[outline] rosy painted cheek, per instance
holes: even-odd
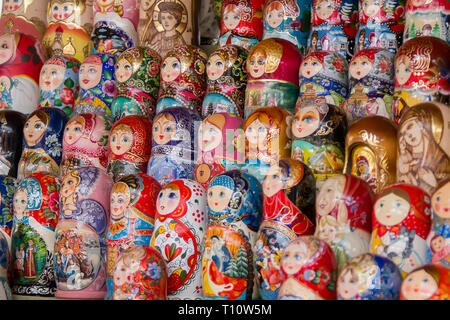
[[[435,205],[435,211],[439,212],[440,210],[440,205],[441,204],[437,203]]]
[[[57,19],[58,18],[58,14],[54,13],[56,14],[53,14],[54,18]]]
[[[64,13],[64,18],[66,18],[70,15],[66,13],[65,15]]]

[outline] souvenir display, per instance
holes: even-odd
[[[161,187],[156,180],[142,173],[138,173],[125,176],[119,179],[112,188],[110,199],[110,219],[106,234],[107,252],[107,300],[113,296],[113,280],[114,270],[120,253],[128,248],[139,245],[145,246],[149,247],[154,228],[154,222],[156,211],[156,200]]]
[[[247,118],[244,125],[245,139],[245,162],[242,169],[257,178],[260,183],[262,183],[270,166],[282,159],[290,158],[291,142],[291,124],[292,114],[280,107],[266,107],[258,109]]]
[[[151,152],[152,142],[151,129],[152,125],[147,117],[139,115],[131,115],[123,118],[116,122],[112,127],[109,133],[108,154],[108,164],[107,171],[115,182],[120,177],[130,174],[142,172],[145,173],[146,171]]]
[[[373,207],[372,220],[372,233],[371,242],[372,252],[379,255],[387,257],[393,261],[399,268],[403,276],[418,267],[426,263],[426,240],[430,230],[431,222],[431,201],[429,195],[420,188],[406,184],[393,184],[381,191],[378,195]]]
[[[199,38],[197,8],[201,2],[197,0],[148,0],[146,1],[140,1],[139,24],[138,29],[140,45],[151,48],[157,52],[161,57],[165,57],[168,52],[176,47],[186,45],[199,45]]]
[[[55,296],[60,298],[83,299],[104,299],[106,292],[106,241],[105,237],[107,224],[109,219],[110,205],[110,195],[113,183],[110,177],[101,169],[91,166],[80,168],[70,171],[63,177],[61,185],[59,206],[60,210],[59,219],[56,229],[56,235],[54,265],[58,291],[57,289]]]
[[[395,85],[393,107],[393,118],[398,125],[402,116],[408,109],[421,102],[441,102],[446,104],[449,102],[450,88],[450,80],[447,75],[447,71],[450,67],[450,45],[446,42],[440,39],[430,36],[421,36],[406,42],[400,47],[395,58]]]
[[[72,57],[82,62],[86,57],[90,55],[93,46],[91,40],[91,33],[93,29],[93,4],[94,0],[48,0],[47,15],[47,27],[43,36],[42,44],[46,50],[48,57],[64,55]]]
[[[339,53],[349,61],[354,51],[355,38],[358,27],[358,0],[313,0],[311,26],[308,42],[308,53],[320,50],[325,51],[334,51]]]
[[[109,124],[102,116],[92,113],[74,115],[68,122],[64,130],[63,139],[63,151],[60,169],[61,176],[63,176],[69,171],[76,168],[86,166],[93,166],[105,170],[107,169],[108,156],[107,155],[107,149],[109,129]]]
[[[200,115],[202,114],[202,100],[205,94],[207,78],[206,77],[206,68],[207,56],[205,52],[199,48],[188,45],[184,45],[170,50],[164,58],[161,67],[161,83],[155,112],[159,113],[163,110],[170,107],[183,106],[195,111]]]
[[[0,110],[0,175],[15,177],[17,176],[18,164],[22,154],[22,144],[20,143],[23,139],[23,128],[25,123],[26,117],[25,115],[19,112],[10,110]]]
[[[300,162],[292,159],[285,159],[270,167],[262,184],[263,194],[263,219],[259,229],[255,246],[255,261],[256,285],[263,300],[277,300],[281,280],[280,265],[282,251],[289,242],[302,235],[312,235],[314,231],[315,212],[314,208],[315,192],[315,180],[310,169]]]
[[[54,174],[40,172],[34,173],[20,181],[13,198],[13,205],[14,219],[11,243],[13,278],[12,293],[18,295],[43,296],[54,296],[56,285],[53,262],[54,255],[55,231],[59,215],[59,197],[60,181]]]
[[[292,153],[291,157],[304,163],[311,169],[315,177],[317,190],[327,178],[343,172],[345,157],[345,136],[347,132],[347,121],[344,112],[336,106],[321,102],[314,102],[303,102],[301,106],[296,113],[291,125],[293,139],[292,146]]]
[[[449,300],[450,296],[450,268],[438,265],[428,264],[416,269],[407,275],[405,279],[403,280],[400,291],[400,300]]]
[[[7,248],[11,248],[11,236],[13,225],[13,199],[18,183],[16,179],[5,175],[0,175],[0,237],[3,235],[7,242]],[[2,260],[0,257],[0,265]],[[0,251],[0,253],[4,251]]]
[[[143,115],[151,120],[155,116],[156,110],[156,100],[158,95],[160,83],[160,69],[161,59],[157,53],[149,48],[141,47],[133,47],[122,53],[117,60],[115,67],[115,75],[117,90],[111,105],[111,111],[112,115],[116,121],[125,116],[132,115]]]
[[[396,182],[396,161],[398,149],[397,136],[397,129],[393,122],[381,116],[370,116],[359,120],[349,127],[345,140],[346,149],[345,156],[344,173],[352,174],[368,182],[375,194],[379,193],[382,189]]]
[[[81,65],[79,72],[79,79],[80,91],[73,110],[74,114],[88,113],[92,112],[98,115],[105,115],[109,116],[111,112],[110,108],[114,97],[116,93],[116,87],[114,70],[115,64],[115,57],[105,54],[93,54],[86,58]]]
[[[205,189],[197,182],[186,179],[179,179],[166,184],[159,193],[156,203],[156,210],[154,230],[151,240],[151,246],[159,250],[166,263],[168,276],[167,285],[168,299],[203,299],[201,259],[201,254],[203,250],[203,242],[207,225],[207,198]]]
[[[153,177],[163,186],[169,182],[176,179],[189,179],[194,180],[194,169],[197,157],[196,142],[195,136],[197,133],[201,120],[200,116],[195,112],[183,107],[173,107],[164,110],[158,113],[153,122],[152,131],[152,145],[151,156],[147,168],[147,174]]]
[[[354,55],[349,64],[349,96],[343,106],[350,124],[362,118],[369,116],[378,115],[390,119],[392,118],[392,108],[394,85],[394,53],[385,49],[369,48],[360,50]]]
[[[74,58],[67,56],[57,56],[49,59],[45,62],[41,70],[39,80],[39,87],[40,91],[39,104],[38,108],[45,107],[53,107],[61,109],[70,116],[79,92],[79,74],[80,62]]]
[[[221,6],[221,26],[219,42],[220,47],[225,45],[232,44],[242,47],[247,50],[251,50],[253,46],[261,40],[263,35],[263,10],[264,0],[223,0]]]
[[[139,245],[128,248],[121,253],[114,268],[114,291],[113,300],[167,300],[167,267],[160,253],[154,248],[144,245]]]
[[[322,103],[327,103],[339,107],[343,104],[347,97],[348,91],[348,65],[347,61],[343,56],[336,52],[326,51],[315,51],[307,55],[303,60],[299,69],[299,96],[296,105],[295,111],[297,112],[303,102]]]
[[[215,113],[205,118],[200,125],[198,133],[197,161],[195,167],[195,180],[201,184],[206,189],[210,181],[217,175],[229,170],[240,169],[244,162],[245,154],[245,138],[243,129],[244,121],[236,115],[225,113]]]
[[[8,26],[7,31],[0,36],[0,41],[2,48],[2,53],[0,57],[0,109],[10,109],[27,114],[33,111],[38,103],[39,97],[39,76],[43,63],[43,57],[40,46],[37,40],[30,36],[23,33],[11,33],[11,23],[7,22]]]
[[[8,270],[10,263],[10,249],[9,251],[10,246],[6,237],[3,233],[0,233],[0,300],[11,300],[12,298],[11,289],[8,282]]]
[[[313,236],[301,236],[296,239],[288,243],[282,253],[280,266],[282,275],[281,286],[279,291],[278,300],[336,300],[336,291],[337,265],[335,257],[331,248],[326,242]]]
[[[337,296],[338,300],[398,300],[402,280],[402,276],[397,266],[388,258],[368,253],[364,253],[349,260],[342,268],[337,279]]]
[[[373,203],[375,197],[369,184],[361,179],[349,174],[342,174],[328,178],[320,189],[316,199],[316,211],[317,215],[315,236],[327,242],[333,250],[340,271],[346,261],[359,255],[370,252],[371,218]]]
[[[206,65],[207,81],[206,93],[202,105],[202,113],[203,117],[216,113],[225,112],[234,114],[243,118],[244,111],[245,91],[247,80],[247,72],[246,67],[247,53],[244,49],[234,45],[226,45],[217,49],[210,55]]]
[[[249,300],[253,297],[257,297],[257,289],[254,285],[255,272],[254,267],[254,247],[257,233],[262,215],[262,191],[260,183],[252,176],[239,170],[231,170],[215,177],[211,182],[207,190],[208,211],[208,226],[204,240],[204,250],[202,260],[202,274],[204,295],[206,300]]]
[[[251,113],[259,108],[269,106],[276,106],[281,107],[292,113],[295,111],[295,106],[299,91],[299,75],[298,71],[302,62],[302,55],[297,47],[287,40],[275,38],[260,41],[249,53],[246,66],[247,70],[248,80],[245,95],[245,118],[248,118]]]
[[[399,153],[397,159],[397,181],[418,186],[431,195],[438,183],[442,180],[450,177],[450,109],[448,105],[437,103],[419,103],[404,113],[399,124],[398,135],[398,139]]]

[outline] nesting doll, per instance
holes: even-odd
[[[337,296],[338,300],[398,300],[402,279],[401,273],[396,264],[389,259],[385,257],[369,253],[365,253],[350,259],[342,268],[337,279]]]
[[[138,45],[138,37],[137,30],[139,19],[139,0],[93,0],[94,17],[93,22],[94,23],[93,30],[91,37],[95,53],[102,53],[118,56],[127,49]]]
[[[219,42],[219,46],[223,46],[229,44],[233,44],[242,47],[247,50],[251,50],[253,46],[257,44],[262,39],[263,33],[263,10],[264,0],[223,0],[221,8],[221,26]]]
[[[298,71],[302,61],[302,56],[298,48],[290,42],[283,39],[271,38],[259,42],[249,53],[246,66],[247,70],[248,80],[245,95],[245,109],[244,113],[246,118],[254,111],[261,107],[272,106],[282,107],[293,114],[299,91],[299,75]]]
[[[397,129],[393,122],[381,116],[371,116],[359,120],[349,127],[345,140],[346,149],[345,155],[344,173],[348,173],[356,176],[368,182],[372,189],[377,194],[385,187],[396,182],[396,161],[398,149],[397,136]]]
[[[349,96],[343,106],[350,124],[364,117],[378,115],[390,119],[392,118],[392,108],[394,84],[394,53],[385,49],[369,48],[358,51],[352,58],[349,64]]]
[[[291,126],[293,140],[291,157],[304,163],[311,169],[315,177],[317,188],[328,178],[335,175],[343,172],[345,157],[345,137],[347,130],[347,121],[344,113],[341,109],[334,105],[320,102],[304,102],[296,113]]]
[[[396,123],[398,124],[403,114],[411,107],[422,102],[437,102],[448,103],[450,92],[450,81],[447,76],[447,71],[450,67],[450,46],[447,42],[431,36],[423,36],[412,39],[404,43],[397,52],[395,59],[395,85],[393,107],[393,117]]]
[[[326,242],[313,236],[301,236],[296,239],[289,242],[282,253],[280,266],[281,266],[282,279],[278,297],[278,300],[336,300],[336,291],[337,265],[335,257],[331,248]]]
[[[167,267],[165,262],[159,251],[154,248],[144,245],[139,245],[128,248],[121,253],[114,268],[114,291],[113,300],[167,300]]]
[[[75,115],[67,122],[63,136],[63,151],[60,169],[61,176],[63,176],[70,170],[84,166],[94,166],[106,170],[108,160],[107,149],[109,129],[109,124],[102,116],[91,113]]]
[[[88,166],[69,171],[62,179],[59,203],[60,213],[56,233],[54,264],[57,287],[56,296],[62,298],[93,299],[104,299],[106,292],[106,228],[109,220],[110,204],[110,196],[113,184],[112,179],[102,170],[93,166]]]
[[[11,290],[10,286],[8,282],[8,271],[10,263],[10,246],[6,237],[3,233],[0,233],[0,300],[11,300],[12,298]]]
[[[130,115],[143,115],[151,120],[155,116],[156,110],[156,100],[158,95],[160,83],[160,69],[161,59],[157,53],[149,48],[141,47],[133,47],[122,53],[117,60],[115,67],[115,75],[117,90],[111,105],[111,111],[112,115],[116,121],[125,116]]]
[[[372,219],[372,231],[371,244],[372,252],[389,258],[399,267],[403,275],[426,263],[426,240],[430,230],[431,222],[431,203],[429,195],[420,188],[406,184],[393,184],[381,191],[378,195],[373,206]]]
[[[106,234],[107,252],[107,299],[111,298],[113,294],[114,270],[120,253],[129,248],[138,245],[149,246],[154,228],[154,222],[156,211],[156,200],[161,187],[156,180],[142,173],[128,175],[121,178],[112,187],[110,199],[110,219]]]
[[[372,206],[375,197],[368,183],[361,179],[349,174],[340,174],[327,179],[320,189],[316,201],[316,211],[317,215],[315,236],[327,242],[333,250],[338,264],[338,269],[341,269],[345,262],[349,259],[364,253],[370,252],[369,241],[370,243]]]
[[[27,114],[33,111],[38,103],[39,97],[39,76],[43,63],[42,57],[43,57],[39,44],[36,39],[23,33],[12,33],[9,30],[0,36],[0,41],[2,48],[2,55],[0,58],[0,107],[3,109],[10,109]]]
[[[203,242],[207,225],[207,198],[205,189],[197,182],[186,179],[178,179],[167,184],[161,189],[156,202],[156,210],[154,230],[151,240],[151,246],[159,251],[167,265],[168,278],[167,289],[168,299],[203,299],[202,284],[201,254],[203,250]]]
[[[26,116],[20,112],[9,110],[0,110],[0,139],[3,143],[0,143],[0,175],[15,177],[17,176],[18,164],[20,160],[22,153],[23,128],[26,120]]]
[[[401,284],[400,293],[400,300],[448,300],[450,297],[450,269],[441,265],[427,264],[416,269],[407,275]]]
[[[13,274],[13,280],[12,293],[20,295],[54,296],[56,285],[53,264],[55,237],[55,228],[57,224],[59,215],[59,197],[60,181],[54,174],[40,172],[34,173],[20,181],[13,199],[13,205],[14,219],[11,243]]]
[[[41,70],[39,80],[40,95],[38,108],[47,107],[53,107],[61,109],[70,116],[79,92],[79,74],[80,62],[74,58],[67,56],[57,56],[49,59],[45,62]]]
[[[207,56],[204,51],[194,46],[184,45],[170,50],[164,58],[161,67],[161,84],[156,107],[157,113],[169,107],[182,106],[195,111],[200,115],[202,114],[202,100],[205,94],[206,88],[206,66]]]
[[[432,194],[438,183],[442,180],[450,177],[450,110],[449,106],[438,103],[421,103],[406,111],[402,117],[399,125],[398,134],[398,141],[399,153],[397,159],[397,181],[410,184],[420,187],[428,193]]]
[[[354,48],[355,37],[357,32],[358,22],[358,0],[313,0],[311,24],[311,28],[308,40],[308,53],[319,50],[326,51],[334,51],[339,53],[349,61],[351,58]]]
[[[200,2],[196,0],[178,0],[174,1],[164,0],[151,0],[147,1],[140,1],[138,34],[141,46],[149,47],[157,52],[161,57],[165,57],[168,52],[176,47],[184,45],[199,45],[199,39],[197,6],[200,6]]]
[[[386,49],[395,54],[402,43],[404,26],[405,6],[405,0],[383,0],[379,1],[375,0],[359,0],[359,27],[355,42],[355,53],[366,48],[381,48]]]
[[[94,54],[87,57],[80,66],[79,75],[79,79],[80,91],[73,110],[74,113],[78,114],[91,112],[100,115],[111,115],[111,105],[116,92],[115,76],[114,72],[115,62],[115,57],[105,54]]]
[[[240,169],[244,162],[245,152],[245,138],[243,129],[244,121],[236,115],[227,113],[216,113],[205,118],[200,125],[198,133],[198,143],[197,160],[195,168],[195,180],[200,183],[206,189],[210,181],[217,175],[229,170]]]
[[[198,127],[201,121],[200,116],[195,112],[183,107],[173,107],[162,111],[154,118],[152,129],[152,146],[151,155],[147,169],[147,174],[155,178],[162,186],[175,179],[194,179],[194,170],[197,154],[195,136]]]
[[[226,45],[217,49],[210,55],[206,65],[207,81],[206,93],[202,105],[202,113],[203,117],[216,113],[224,112],[234,114],[243,118],[244,111],[245,91],[247,80],[247,72],[246,67],[247,53],[244,49],[234,45]]]
[[[146,172],[147,167],[151,152],[152,141],[151,140],[151,123],[145,116],[137,115],[131,115],[123,118],[115,123],[111,129],[109,134],[108,153],[108,172],[114,181],[120,177],[129,174],[141,172]]]
[[[0,236],[4,236],[5,240],[6,239],[8,246],[6,247],[11,248],[11,236],[13,225],[13,199],[18,183],[16,179],[5,175],[0,175],[0,218]]]
[[[208,211],[208,227],[206,232],[202,262],[202,273],[204,297],[208,300],[248,300],[257,295],[254,291],[254,280],[255,272],[253,262],[255,241],[262,214],[262,191],[260,183],[252,176],[239,170],[231,170],[215,177],[211,182],[207,190]]]
[[[314,231],[315,212],[314,208],[315,192],[315,181],[310,169],[300,162],[292,159],[285,159],[270,167],[262,184],[263,192],[263,219],[259,229],[255,246],[255,262],[256,284],[260,296],[265,300],[277,300],[281,281],[280,262],[282,251],[289,242],[302,235],[312,235]]]
[[[299,69],[299,96],[297,100],[295,112],[297,112],[303,102],[323,103],[325,102],[340,107],[344,102],[347,97],[348,91],[348,65],[347,61],[343,56],[336,52],[316,51],[307,55],[302,62]]]
[[[92,43],[90,37],[93,27],[93,13],[92,0],[48,0],[47,15],[47,27],[43,36],[42,43],[49,57],[53,56],[66,55],[82,61],[91,53]]]

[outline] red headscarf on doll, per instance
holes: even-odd
[[[228,30],[224,23],[221,19],[221,35],[229,31],[232,31],[232,33],[240,36],[254,38],[262,39],[263,31],[262,13],[261,13],[264,0],[224,0],[222,5],[221,16],[223,17],[225,13],[231,10],[239,12],[240,19],[239,24],[232,30]]]
[[[332,14],[325,20],[321,19],[318,15],[316,9],[317,3],[328,0],[313,0],[312,15],[313,13],[312,21],[312,25],[314,26],[318,26],[324,23],[331,25],[338,25],[343,23],[339,10],[342,0],[331,0],[333,4],[334,8],[333,7],[334,10]]]
[[[188,206],[187,201],[191,198],[192,192],[190,188],[184,184],[183,180],[179,179],[180,180],[175,180],[165,185],[162,189],[163,190],[167,189],[172,188],[179,190],[180,195],[180,199],[178,204],[176,208],[172,212],[167,215],[160,214],[158,208],[156,208],[157,216],[158,220],[164,221],[168,216],[175,219],[179,218],[183,216],[187,213]]]

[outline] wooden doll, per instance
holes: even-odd
[[[441,265],[427,264],[414,270],[406,276],[402,283],[400,291],[400,300],[448,300],[450,295],[450,269]]]

